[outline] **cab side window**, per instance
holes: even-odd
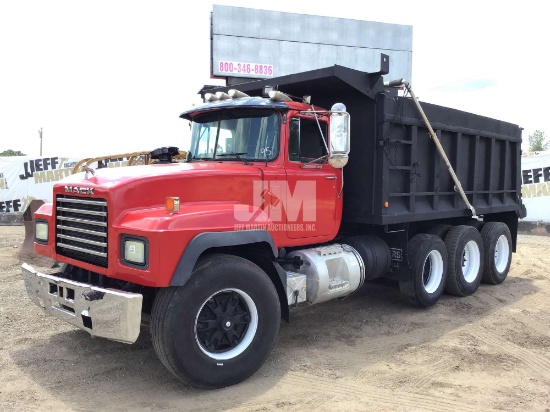
[[[327,123],[320,121],[317,123],[316,119],[296,118],[291,118],[290,123],[289,152],[289,160],[298,162],[307,163],[327,155],[326,147],[322,136],[327,137]],[[321,159],[316,162],[323,163],[325,159]],[[319,125],[320,125],[323,135],[321,136]]]

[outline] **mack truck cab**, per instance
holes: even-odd
[[[350,247],[332,245],[315,258],[347,272],[340,278],[325,268],[324,279],[317,279],[316,292],[306,292],[307,274],[297,272],[305,263],[301,256],[286,253],[287,249],[326,244],[335,238],[339,230],[342,211],[343,168],[349,152],[349,116],[343,104],[338,104],[330,111],[297,101],[276,90],[266,97],[248,97],[234,90],[218,97],[208,96],[205,104],[182,113],[181,117],[192,121],[192,140],[185,164],[172,162],[170,155],[177,153],[177,148],[161,148],[152,154],[160,160],[154,165],[96,171],[73,175],[54,187],[54,203],[45,205],[36,212],[36,252],[66,264],[63,273],[56,275],[40,274],[27,264],[23,266],[28,293],[32,300],[49,313],[97,336],[130,343],[137,339],[143,319],[149,322],[155,348],[161,360],[176,376],[197,386],[225,386],[245,379],[263,363],[275,342],[281,317],[288,320],[289,305],[328,300],[351,293],[363,283],[365,276],[361,256]]]
[[[435,304],[444,292],[460,297],[474,294],[481,282],[497,285],[506,279],[516,244],[518,217],[525,216],[519,180],[521,135],[519,126],[439,106],[423,104],[388,93],[381,75],[387,74],[388,60],[384,55],[379,73],[366,73],[339,66],[240,85],[238,90],[222,87],[204,95],[204,103],[182,113],[180,117],[191,122],[191,143],[185,163],[172,160],[179,149],[165,146],[151,152],[154,165],[92,170],[70,176],[54,186],[53,202],[42,206],[35,214],[35,252],[63,263],[60,271],[45,275],[26,263],[21,266],[28,295],[42,310],[95,336],[132,344],[144,326],[149,327],[153,346],[161,362],[180,380],[200,388],[218,388],[244,381],[262,366],[275,344],[281,319],[288,321],[291,308],[320,303],[356,292],[367,281],[383,277],[396,281],[405,300],[424,308]],[[433,130],[426,117],[434,120]]]

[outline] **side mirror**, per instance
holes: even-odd
[[[329,139],[330,145],[330,152],[328,157],[328,161],[330,165],[336,168],[342,168],[347,164],[350,150],[350,116],[347,112],[344,103],[336,103],[331,107],[330,126],[330,135]]]

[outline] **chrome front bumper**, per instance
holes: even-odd
[[[47,313],[86,331],[91,335],[128,343],[134,343],[139,335],[141,322],[141,315],[143,295],[111,289],[106,289],[66,279],[53,275],[49,275],[38,272],[28,264],[24,263],[22,269],[27,293],[30,299]]]

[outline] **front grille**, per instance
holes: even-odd
[[[107,204],[105,199],[92,198],[58,195],[56,199],[56,252],[61,255],[102,267],[108,267]]]

